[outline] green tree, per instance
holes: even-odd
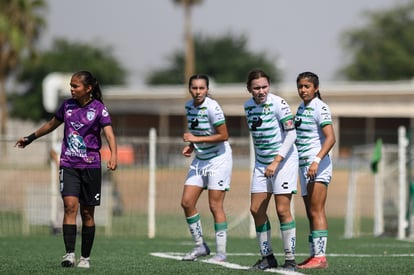
[[[276,66],[276,58],[269,57],[264,53],[256,53],[250,52],[247,48],[247,39],[244,35],[236,36],[229,34],[218,37],[204,37],[200,35],[195,35],[195,48],[196,72],[208,74],[218,83],[238,83],[244,81],[249,71],[254,68],[261,68],[269,73],[272,77],[272,82],[279,82],[281,77],[280,72]],[[183,75],[185,60],[185,54],[181,51],[175,51],[169,58],[170,65],[167,68],[151,71],[147,77],[146,82],[151,85],[162,84],[181,84],[184,82]]]
[[[0,107],[1,111],[0,118],[0,131],[2,135],[6,135],[6,128],[8,117],[8,112],[7,95],[5,85],[6,81],[18,66],[19,60],[23,53],[30,55],[33,51],[33,46],[39,35],[41,28],[45,26],[42,14],[46,7],[45,1],[41,0],[1,0],[0,3]]]
[[[42,103],[42,82],[46,75],[53,72],[73,73],[80,70],[86,70],[91,71],[98,80],[101,85],[120,85],[125,84],[125,70],[113,56],[111,47],[106,47],[96,48],[87,44],[71,42],[61,39],[54,40],[51,50],[47,50],[43,52],[39,52],[36,58],[26,59],[22,64],[22,68],[17,77],[20,83],[24,83],[25,91],[20,95],[16,94],[11,97],[12,108],[11,115],[15,117],[37,121],[43,118],[47,118],[49,115],[44,109]],[[68,89],[68,97],[70,95]]]
[[[414,41],[414,2],[412,1],[406,4],[397,6],[391,9],[373,12],[366,12],[365,15],[368,20],[368,24],[363,27],[346,31],[342,35],[343,47],[346,52],[350,53],[351,61],[340,70],[340,74],[351,80],[392,80],[411,79],[414,75],[414,49],[413,45]]]

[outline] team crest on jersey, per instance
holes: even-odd
[[[198,116],[201,117],[205,115],[207,110],[207,107],[203,107],[199,109]]]
[[[94,109],[90,109],[87,111],[87,115],[86,115],[88,120],[91,121],[95,118],[96,112]]]
[[[269,104],[265,104],[263,108],[263,114],[268,115],[270,112],[270,105]]]
[[[305,108],[305,109],[303,113],[304,116],[311,116],[312,114],[314,109],[310,107],[309,107]]]

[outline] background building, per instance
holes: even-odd
[[[414,126],[414,81],[402,81],[400,82],[343,82],[327,83],[320,87],[322,99],[329,104],[333,116],[337,139],[337,143],[334,150],[334,155],[346,157],[353,146],[374,143],[378,137],[385,143],[397,144],[397,130],[399,126],[405,126],[408,130]],[[115,131],[122,136],[146,136],[150,128],[156,128],[159,136],[181,137],[185,129],[184,120],[184,104],[186,100],[190,99],[187,88],[181,85],[177,86],[143,87],[139,88],[104,87],[104,101],[110,110],[114,123]],[[214,85],[210,88],[212,97],[218,100],[226,115],[230,138],[248,137],[248,130],[244,115],[243,104],[250,96],[244,84],[220,85]],[[294,113],[300,101],[294,85],[279,85],[272,91],[287,100]]]

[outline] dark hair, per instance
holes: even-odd
[[[206,83],[207,89],[209,89],[209,77],[207,75],[201,74],[196,74],[192,75],[189,79],[188,86],[190,89],[191,87],[192,80],[197,79],[204,79]]]
[[[299,74],[296,80],[296,84],[298,84],[300,80],[305,78],[309,80],[312,84],[313,82],[314,87],[318,89],[316,93],[317,97],[322,100],[319,89],[319,78],[315,73],[311,72],[304,72]]]
[[[75,73],[74,73],[72,77],[76,77],[80,79],[83,84],[83,85],[92,87],[92,91],[91,94],[92,98],[99,100],[101,102],[103,102],[102,95],[102,93],[98,82],[92,74],[88,71],[79,71]]]
[[[259,69],[255,69],[251,71],[250,71],[247,78],[246,86],[249,91],[250,91],[249,89],[251,85],[251,82],[256,79],[263,77],[266,78],[270,85],[270,78],[263,70]]]

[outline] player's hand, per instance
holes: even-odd
[[[183,134],[183,141],[188,142],[195,142],[197,141],[195,136],[192,134],[188,132],[187,132]]]
[[[317,172],[319,165],[317,162],[312,162],[310,166],[309,167],[307,175],[309,179],[313,181],[316,177]]]
[[[22,148],[24,148],[32,142],[37,138],[34,132],[28,136],[24,137],[20,139],[16,142],[15,147]]]
[[[274,176],[278,167],[278,162],[273,162],[267,166],[265,170],[265,173],[264,173],[266,177],[270,177]]]
[[[24,137],[20,139],[19,139],[14,146],[14,147],[23,148],[24,148],[32,142],[34,140],[30,140],[28,137]]]
[[[182,154],[186,157],[191,157],[192,153],[194,149],[194,147],[192,146],[188,145],[184,147],[182,151]]]
[[[109,162],[107,164],[107,169],[111,171],[112,171],[116,170],[117,166],[118,165],[114,165]]]
[[[115,159],[110,159],[107,164],[107,169],[112,171],[116,170],[117,166],[117,160]]]

